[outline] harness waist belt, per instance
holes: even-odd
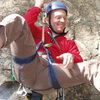
[[[20,57],[13,56],[13,59],[15,63],[21,65],[30,63],[35,59],[37,52],[33,55],[28,57],[22,58],[18,58]]]

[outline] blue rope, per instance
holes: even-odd
[[[21,58],[14,56],[13,57],[14,62],[17,64],[21,65],[30,63],[35,59],[37,52],[31,56],[27,57]]]
[[[43,42],[40,42],[39,45],[36,46],[40,46],[41,44],[44,48],[46,52],[48,59],[48,75],[50,79],[50,81],[54,89],[60,89],[61,87],[58,81],[58,79],[56,71],[54,68],[53,64],[52,66],[52,61],[53,61],[51,56],[50,55],[49,51],[47,47],[45,47]],[[40,47],[36,47],[38,48]]]

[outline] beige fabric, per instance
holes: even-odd
[[[3,36],[0,39],[0,47],[5,46],[11,43],[11,51],[13,56],[20,57],[27,57],[32,55],[36,53],[35,43],[24,18],[19,15],[15,14],[13,14],[11,15],[6,17],[0,24],[3,28],[0,27],[0,37]],[[89,61],[87,62],[79,63],[75,65],[74,65],[73,69],[65,69],[62,64],[59,64],[53,63],[53,65],[57,73],[59,84],[64,88],[74,86],[83,83],[90,83],[90,81],[94,84],[96,88],[100,91],[100,84],[99,86],[100,78],[100,62],[95,62],[91,61],[90,63]],[[14,73],[17,81],[21,82],[22,83],[27,87],[31,88],[32,89],[46,89],[52,86],[51,85],[48,75],[48,61],[40,56],[38,54],[35,59],[30,63],[29,64],[21,65],[15,64],[14,67]],[[39,91],[42,93],[47,93],[51,91],[52,90],[47,90],[49,91]]]
[[[4,41],[5,37],[4,39],[5,36],[2,34],[0,36],[0,48],[3,47],[5,40]],[[0,26],[0,33],[2,33],[4,32],[4,28],[1,24]]]

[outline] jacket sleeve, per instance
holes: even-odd
[[[32,24],[34,24],[37,20],[38,16],[41,11],[41,9],[37,7],[33,7],[29,9],[23,17],[24,17],[29,25]]]
[[[38,34],[41,29],[40,27],[35,25],[35,21],[36,22],[41,11],[41,9],[37,7],[33,7],[31,8],[27,11],[23,17],[24,17],[31,31],[33,36],[35,37],[37,32]]]
[[[74,63],[84,62],[83,61],[83,59],[80,54],[80,51],[79,51],[77,46],[73,40],[68,40],[67,47],[68,45],[67,52],[72,54],[74,57]]]

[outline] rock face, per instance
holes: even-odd
[[[69,27],[71,28],[73,36],[74,36],[74,38],[79,46],[81,52],[84,57],[85,60],[93,58],[97,58],[100,59],[100,28],[99,30],[100,24],[100,8],[99,6],[100,2],[99,0],[93,1],[95,0],[72,0],[71,2],[67,1],[66,2],[69,8],[70,15],[69,20]]]
[[[69,13],[68,16],[68,28],[69,32],[67,36],[68,39],[74,39],[76,42],[85,61],[86,60],[93,58],[99,60],[100,60],[100,0],[62,0],[62,2],[63,2],[67,5]],[[17,13],[21,15],[23,15],[26,11],[27,10],[34,5],[34,0],[0,0],[0,20],[6,16],[13,13]],[[9,79],[10,75],[10,74],[9,70],[12,64],[11,58],[10,51],[9,47],[0,50],[0,85],[4,80]],[[18,100],[15,95],[15,97],[11,100]],[[82,100],[84,99],[79,99]],[[90,99],[93,100],[95,99]],[[48,0],[50,1],[52,0]],[[59,1],[61,0],[57,0]],[[20,98],[19,100],[21,100]],[[24,100],[23,98],[22,100]],[[47,98],[46,100],[48,100]],[[96,98],[95,100],[97,100]]]

